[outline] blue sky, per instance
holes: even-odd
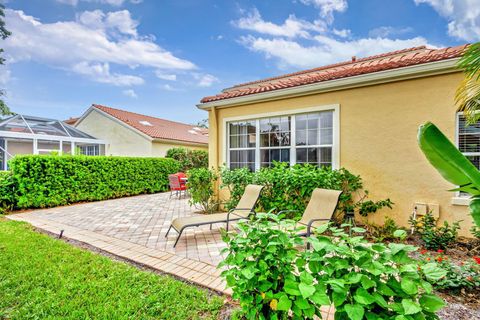
[[[6,22],[13,35],[5,41],[0,42],[8,62],[6,66],[0,67],[0,88],[5,88],[7,93],[6,101],[14,112],[63,119],[79,115],[93,103],[101,104],[183,122],[194,123],[207,117],[205,112],[198,110],[195,106],[203,96],[215,94],[223,88],[239,83],[345,60],[354,55],[360,57],[424,44],[436,47],[452,46],[480,40],[480,0],[271,0],[255,1],[171,0],[3,0],[7,8]]]

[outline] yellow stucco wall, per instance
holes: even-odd
[[[412,211],[414,202],[435,203],[440,204],[440,220],[463,220],[461,234],[468,236],[472,222],[466,206],[450,204],[455,193],[445,191],[452,188],[435,170],[427,161],[419,149],[416,140],[418,126],[427,121],[432,121],[453,141],[455,136],[455,119],[454,92],[462,76],[460,73],[449,74],[325,93],[227,108],[209,111],[210,121],[210,165],[215,167],[224,163],[224,133],[223,123],[225,118],[237,117],[283,111],[287,113],[292,110],[325,105],[338,104],[340,112],[340,165],[363,178],[366,189],[370,190],[371,198],[376,199],[390,198],[395,204],[393,211],[386,209],[373,215],[372,219],[377,223],[383,223],[385,213],[401,225],[408,226],[408,218]]]
[[[105,155],[121,156],[137,156],[144,157],[151,156],[152,152],[152,145],[151,141],[114,120],[106,116],[95,110],[92,110],[76,127],[80,130],[95,137],[96,138],[104,140],[107,142]]]
[[[152,156],[157,157],[164,157],[169,149],[181,147],[192,150],[203,150],[208,151],[208,146],[200,146],[192,145],[178,144],[162,142],[154,142],[152,146]]]

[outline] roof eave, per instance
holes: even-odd
[[[410,79],[436,75],[455,72],[460,72],[456,66],[457,62],[460,58],[449,59],[394,69],[376,72],[355,76],[327,81],[311,84],[298,86],[261,93],[252,94],[238,97],[197,104],[197,108],[209,111],[212,107],[219,108],[223,108],[237,106],[254,103],[306,95],[354,88]]]
[[[158,138],[154,138],[153,141],[156,142],[167,143],[184,145],[193,146],[199,146],[204,147],[208,146],[208,142],[203,143],[201,142],[193,142],[189,141],[172,139]]]

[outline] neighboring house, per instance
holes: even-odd
[[[375,222],[381,224],[385,213],[405,227],[415,205],[420,213],[430,209],[443,220],[453,221],[462,220],[462,234],[467,235],[472,222],[468,214],[469,199],[462,195],[446,191],[452,188],[427,161],[417,145],[417,128],[427,121],[433,121],[479,168],[480,162],[480,124],[466,128],[462,114],[457,111],[454,102],[455,91],[464,75],[454,67],[466,46],[431,50],[423,46],[359,59],[353,57],[351,61],[238,85],[224,90],[217,95],[203,98],[197,108],[209,111],[209,165],[215,167],[225,164],[231,168],[248,167],[254,170],[270,165],[273,160],[295,163],[309,163],[337,168],[344,167],[363,178],[372,199],[390,198],[395,204],[393,210],[386,209],[371,216]]]
[[[132,112],[121,110],[100,105],[93,104],[79,119],[75,121],[75,127],[94,136],[106,141],[106,155],[123,156],[164,157],[168,149],[176,147],[184,147],[190,149],[195,149],[208,150],[208,134],[206,130],[195,126],[153,117]]]
[[[81,131],[59,120],[16,114],[0,121],[0,170],[8,170],[7,162],[16,155],[33,154],[68,154],[103,155],[105,151],[105,142]]]

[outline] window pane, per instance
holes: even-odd
[[[260,136],[260,146],[263,147],[268,147],[269,145],[269,134],[267,133],[261,133]]]
[[[290,149],[281,149],[281,153],[280,156],[281,158],[281,162],[290,162]]]
[[[280,143],[279,138],[280,138],[278,133],[271,133],[270,136],[270,146],[280,146]]]
[[[308,145],[318,145],[318,130],[309,130],[307,131],[308,139]]]
[[[283,146],[290,146],[290,132],[284,132],[280,133],[280,145]]]
[[[332,149],[331,147],[327,147],[325,148],[321,148],[319,149],[320,161],[319,161],[321,166],[331,166],[332,164]]]
[[[281,128],[280,126],[281,131],[290,131],[290,117],[282,117],[281,120]]]
[[[308,114],[308,119],[307,123],[308,129],[317,129],[319,125],[319,115],[317,114],[310,114],[309,116]]]
[[[302,130],[306,129],[307,123],[307,116],[305,115],[297,115],[296,118],[296,129],[298,130]]]
[[[270,161],[270,150],[266,149],[267,150],[260,150],[260,158],[262,163],[269,163]]]
[[[333,112],[323,112],[321,113],[320,114],[320,127],[323,128],[332,128],[333,126]]]
[[[299,163],[303,163],[307,162],[307,149],[305,148],[297,148],[296,151],[296,162]]]
[[[296,145],[300,146],[308,144],[307,143],[306,130],[297,130],[296,133]]]
[[[238,125],[235,123],[230,123],[230,131],[229,129],[231,136],[232,134],[236,134],[240,133],[238,131]]]
[[[230,148],[238,148],[239,146],[239,140],[237,135],[233,135],[235,136],[230,136]]]
[[[318,153],[318,148],[308,148],[308,155],[307,153],[308,161],[309,163],[318,164],[319,160]]]
[[[271,150],[270,151],[270,158],[271,162],[275,161],[279,162],[280,160],[280,150],[278,149],[273,149]]]
[[[328,128],[326,129],[321,129],[320,132],[320,145],[328,144],[332,144],[333,142],[333,132],[332,128]]]
[[[459,122],[458,147],[461,152],[480,152],[480,122],[467,126],[466,121],[464,116],[459,116]]]

